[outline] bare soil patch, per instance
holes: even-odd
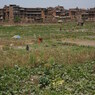
[[[78,45],[88,46],[95,47],[95,41],[86,40],[82,40],[76,39],[75,40],[71,39],[66,39],[61,41],[65,43],[70,43]]]

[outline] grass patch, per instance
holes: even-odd
[[[95,31],[95,23],[90,22],[86,23],[83,27],[79,26],[78,25],[77,27],[75,22],[69,22],[67,23],[63,23],[62,26],[62,31],[60,31],[60,24],[39,24],[24,26],[0,26],[0,95],[94,95],[95,93],[95,47],[89,46],[84,46],[76,44],[65,42],[63,44],[63,40],[68,39],[75,40],[80,39],[77,41],[83,40],[87,40],[94,41],[94,39],[87,38],[90,36],[90,37],[95,36],[94,29]],[[15,39],[11,38],[15,35],[20,35],[22,39]],[[43,42],[39,44],[38,41],[39,36],[43,38]],[[27,43],[29,46],[29,51],[26,51],[25,47],[26,47]]]

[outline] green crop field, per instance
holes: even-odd
[[[86,22],[83,26],[79,26],[74,22],[66,22],[68,23],[58,24],[36,24],[28,25],[4,26],[0,26],[0,95],[95,95],[95,22]],[[15,35],[18,35],[22,38],[18,39],[14,38]],[[38,40],[40,36],[43,40],[40,44]],[[30,46],[29,47],[29,51],[26,50],[26,45]],[[60,32],[60,27],[62,27],[62,29]]]

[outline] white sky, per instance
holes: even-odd
[[[1,9],[4,5],[15,4],[20,5],[22,7],[54,7],[58,5],[64,6],[64,8],[68,9],[69,8],[73,8],[77,7],[82,8],[88,8],[95,7],[95,0],[0,0],[0,7]]]

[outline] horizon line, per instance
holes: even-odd
[[[27,7],[29,6],[25,7],[27,6],[22,6],[19,4],[10,4],[12,3],[3,5],[3,7],[0,7],[0,9],[3,8],[4,8],[4,6],[16,5],[17,6],[25,8],[50,8],[50,7],[54,8],[60,6],[64,7],[64,9],[70,9],[74,8],[85,9],[95,8],[95,7],[85,8],[76,6],[76,7],[65,8],[64,6],[60,5],[51,6],[45,7]]]

